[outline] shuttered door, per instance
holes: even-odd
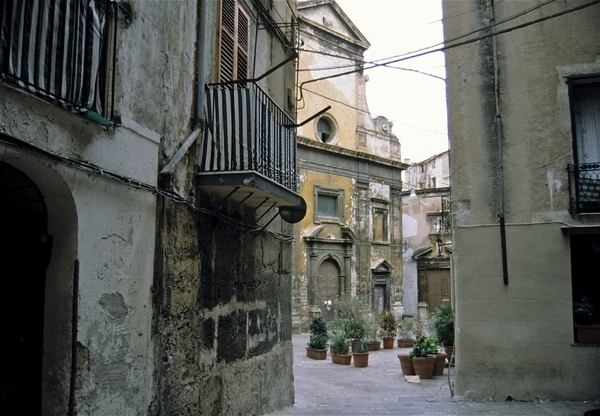
[[[450,269],[429,269],[426,271],[427,279],[427,301],[429,308],[429,312],[432,313],[442,304],[449,304],[451,300],[450,285]]]

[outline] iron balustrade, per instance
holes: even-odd
[[[296,140],[295,123],[257,84],[248,82],[242,87],[233,88],[225,84],[212,84],[206,86],[205,116],[206,121],[200,158],[200,172],[231,172],[254,171],[292,191],[297,192],[296,161]]]
[[[600,212],[600,162],[596,163],[576,164],[568,164],[570,197],[570,211],[573,213],[585,213]]]

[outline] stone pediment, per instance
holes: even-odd
[[[379,263],[376,263],[375,267],[372,267],[372,272],[375,274],[385,274],[390,273],[393,268],[391,264],[386,260],[382,260],[384,261],[379,261]]]
[[[305,237],[306,240],[327,241],[334,242],[338,242],[342,241],[347,242],[349,241],[352,242],[356,240],[354,233],[349,229],[345,227],[342,227],[336,224],[322,224],[315,229],[309,236]]]
[[[300,1],[298,4],[298,10],[299,18],[308,24],[316,28],[339,38],[347,42],[352,43],[366,50],[371,46],[369,42],[334,0],[312,0],[308,1]]]
[[[449,259],[449,255],[452,253],[452,249],[449,247],[443,247],[439,256],[438,253],[431,245],[427,247],[423,247],[416,249],[413,253],[412,258],[417,261],[421,260],[434,259]]]

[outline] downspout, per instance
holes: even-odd
[[[71,416],[75,415],[75,400],[77,371],[77,345],[78,323],[78,307],[79,285],[79,261],[75,259],[73,277],[72,309],[71,342],[71,370],[70,381],[69,396],[68,415]]]
[[[500,107],[499,72],[497,42],[496,36],[491,36],[492,46],[494,73],[495,104],[496,114],[495,119],[496,125],[497,141],[498,185],[499,211],[498,215],[499,219],[501,244],[503,281],[504,285],[508,285],[507,255],[506,244],[505,210],[504,205],[504,181],[503,172],[502,121],[502,117]],[[492,32],[492,34],[496,34],[494,0],[490,0]]]
[[[199,7],[198,29],[197,40],[197,46],[198,50],[197,59],[197,92],[196,117],[199,122],[197,127],[192,132],[177,151],[159,173],[159,175],[166,175],[170,177],[173,173],[176,165],[180,162],[202,132],[204,124],[203,113],[205,98],[204,82],[205,78],[206,44],[206,28],[207,14],[206,10],[207,4],[207,0],[199,0]]]

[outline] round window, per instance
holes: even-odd
[[[326,117],[321,117],[317,123],[317,133],[320,140],[325,143],[329,143],[333,139],[335,132],[333,121]]]

